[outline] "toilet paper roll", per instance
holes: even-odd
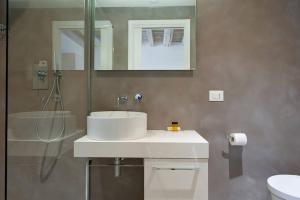
[[[229,141],[231,145],[236,146],[245,146],[247,143],[247,137],[245,133],[231,133],[229,137]]]

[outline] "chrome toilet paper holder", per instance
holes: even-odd
[[[224,151],[222,151],[222,157],[228,160],[229,162],[229,177],[230,179],[238,177],[243,175],[243,152],[244,148],[242,148],[246,145],[241,146],[231,145],[230,140],[232,140],[231,134],[226,134],[226,138],[228,142],[228,152]]]

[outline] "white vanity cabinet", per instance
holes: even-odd
[[[201,200],[208,200],[208,164],[207,159],[144,159],[144,200]]]
[[[148,130],[146,136],[142,138],[134,140],[110,141],[101,141],[91,140],[86,136],[79,139],[74,143],[74,157],[99,158],[103,157],[110,158],[144,158],[144,200],[208,200],[208,170],[209,144],[200,134],[192,130],[175,132],[171,132],[160,130]]]

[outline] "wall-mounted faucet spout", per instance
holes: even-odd
[[[120,96],[118,97],[117,98],[117,109],[120,110],[120,106],[122,105],[126,105],[126,109],[127,109],[128,97],[129,96]]]
[[[114,175],[115,177],[119,177],[121,172],[120,168],[121,162],[121,158],[115,158],[114,162],[114,166],[115,170],[114,171]]]

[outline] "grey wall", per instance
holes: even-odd
[[[116,96],[125,94],[132,95],[136,92],[143,92],[145,96],[144,102],[139,106],[130,105],[131,109],[144,111],[149,113],[149,129],[163,129],[173,120],[178,120],[184,129],[195,129],[210,141],[209,180],[209,192],[210,200],[266,200],[268,196],[266,185],[266,178],[274,174],[283,173],[300,174],[300,70],[300,0],[198,0],[198,27],[197,70],[193,72],[109,72],[97,74],[93,81],[94,95],[94,110],[108,110],[115,109]],[[221,156],[222,150],[227,150],[226,133],[243,130],[248,134],[249,142],[244,152],[244,175],[234,179],[229,179],[228,161]],[[221,89],[225,91],[225,103],[208,103],[208,89]],[[94,184],[95,190],[100,184],[100,180]]]

